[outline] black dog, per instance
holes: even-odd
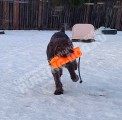
[[[73,45],[71,41],[67,35],[65,34],[65,30],[63,27],[62,30],[59,32],[57,32],[52,36],[50,41],[47,47],[47,55],[48,61],[49,61],[56,56],[61,56],[65,57],[70,56],[73,52]],[[52,73],[55,81],[56,89],[54,93],[56,95],[64,94],[63,93],[63,89],[62,84],[60,78],[62,74],[62,68],[57,68],[59,69],[52,69]],[[76,69],[77,71],[77,64],[76,60],[73,61],[66,64],[65,65],[65,66],[68,70],[70,74],[71,78],[74,82],[78,81],[79,79],[78,75],[75,72]]]

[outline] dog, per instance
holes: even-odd
[[[71,55],[73,52],[73,44],[71,40],[69,38],[65,33],[65,29],[63,26],[61,30],[59,31],[61,32],[57,32],[53,34],[49,43],[47,47],[46,54],[47,52],[47,58],[50,65],[50,60],[56,56],[66,57]],[[56,89],[54,93],[55,95],[59,95],[63,94],[63,86],[61,82],[61,76],[63,72],[63,67],[57,69],[53,69],[52,67],[51,71],[53,75],[55,83]],[[79,79],[78,75],[75,72],[76,69],[77,71],[77,61],[75,60],[73,61],[68,63],[64,65],[65,67],[66,68],[67,68],[70,74],[70,76],[73,82],[77,82]]]

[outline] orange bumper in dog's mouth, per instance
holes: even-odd
[[[50,62],[51,66],[54,68],[58,68],[69,62],[70,62],[76,59],[77,58],[81,57],[82,55],[82,53],[79,47],[75,48],[74,47],[73,51],[72,55],[71,55],[67,57],[59,57],[57,56],[53,58]]]

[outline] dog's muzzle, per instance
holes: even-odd
[[[72,55],[73,54],[73,50],[66,50],[62,51],[60,56],[63,57],[67,57]]]

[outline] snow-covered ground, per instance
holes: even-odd
[[[62,81],[64,86],[64,94],[56,97],[53,93],[55,89],[54,81],[50,71],[46,56],[46,47],[49,41],[51,36],[55,31],[6,31],[5,30],[6,34],[0,36],[0,120],[122,120],[122,32],[120,32],[116,35],[109,35],[103,36],[100,32],[96,32],[96,42],[90,43],[83,43],[75,44],[75,46],[80,46],[83,52],[83,56],[81,59],[81,71],[83,82],[82,84],[78,83],[73,83],[70,78],[67,70],[64,69],[64,73],[62,77]],[[68,30],[67,34],[71,37],[71,32]]]

